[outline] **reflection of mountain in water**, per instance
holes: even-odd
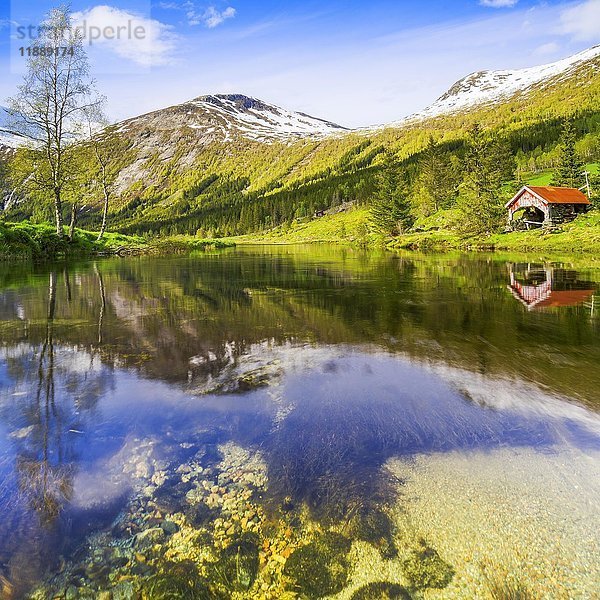
[[[222,254],[170,259],[109,260],[90,265],[78,265],[57,273],[55,341],[90,351],[108,366],[128,366],[146,377],[197,388],[222,377],[255,344],[297,342],[372,345],[405,353],[415,358],[441,361],[485,375],[530,378],[530,364],[536,363],[536,381],[561,394],[577,397],[587,404],[596,404],[600,375],[593,366],[600,361],[600,319],[590,319],[589,309],[524,312],[506,291],[506,263],[483,257],[408,257],[323,248],[272,248],[256,250],[246,248]],[[47,266],[0,271],[0,310],[3,318],[1,342],[10,345],[21,342],[42,343],[46,333],[45,318]],[[592,271],[575,279],[596,281],[599,277]],[[571,366],[557,372],[557,360]]]
[[[580,305],[593,300],[593,296],[597,286],[592,282],[578,279],[577,271],[551,267],[537,264],[511,264],[510,269],[510,289],[515,297],[530,310],[537,310],[546,308],[572,306]]]

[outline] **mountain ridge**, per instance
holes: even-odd
[[[570,72],[588,63],[600,70],[600,45],[596,45],[581,52],[554,62],[518,70],[477,71],[466,76],[455,83],[433,103],[421,111],[391,123],[358,128],[347,128],[336,123],[301,112],[289,110],[257,98],[238,93],[201,95],[185,102],[159,109],[121,121],[110,127],[121,133],[143,130],[165,137],[168,131],[190,131],[197,143],[231,142],[241,138],[260,143],[291,142],[303,139],[320,139],[353,133],[365,134],[386,128],[399,128],[432,118],[473,110],[480,106],[505,101],[518,94],[526,93],[556,77],[568,77]],[[28,141],[27,137],[10,128],[8,110],[0,106],[0,148],[13,150]]]
[[[96,135],[107,150],[115,177],[111,218],[113,227],[126,233],[211,231],[229,235],[247,232],[249,227],[268,227],[348,203],[367,203],[372,196],[384,152],[391,152],[399,163],[412,170],[431,137],[440,145],[446,159],[460,161],[470,128],[476,125],[510,144],[522,167],[549,165],[558,140],[563,119],[575,119],[580,140],[589,156],[594,155],[600,128],[600,55],[594,47],[588,57],[581,56],[547,72],[550,77],[527,87],[526,93],[514,92],[493,103],[477,104],[453,113],[403,121],[398,125],[368,130],[350,130],[324,120],[289,111],[243,94],[220,94],[204,96],[115,124]],[[82,220],[93,226],[98,214],[98,205],[93,203],[85,209]]]
[[[154,111],[117,123],[118,131],[127,131],[144,120],[154,123],[158,129],[166,130],[175,126],[186,127],[195,131],[207,141],[231,141],[237,135],[255,141],[263,142],[284,141],[308,137],[316,139],[349,131],[351,130],[335,123],[300,112],[291,111],[259,99],[241,94],[211,94],[197,97],[183,103]],[[161,122],[155,122],[157,116]]]
[[[445,114],[449,114],[508,99],[516,94],[526,92],[535,86],[561,75],[568,77],[569,72],[578,68],[585,63],[597,62],[600,70],[600,43],[580,52],[557,61],[537,66],[513,70],[486,70],[473,72],[457,81],[441,96],[434,102],[423,110],[412,115],[403,120],[392,123],[401,124],[407,121],[421,120]]]

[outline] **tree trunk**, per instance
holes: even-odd
[[[62,204],[62,202],[59,189],[54,191],[55,197],[55,202],[54,200],[55,210],[55,215],[56,231],[59,238],[62,239],[64,234],[63,229]]]
[[[104,203],[102,221],[100,230],[98,236],[97,240],[100,241],[103,237],[106,229],[107,217],[109,205],[109,195],[105,189],[104,194]]]
[[[77,216],[77,205],[75,201],[72,205],[71,212],[71,219],[69,229],[69,241],[73,242],[74,236],[74,232],[76,224]]]

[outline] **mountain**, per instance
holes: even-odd
[[[123,121],[116,126],[119,133],[132,139],[143,138],[146,150],[151,151],[156,144],[171,147],[184,136],[190,146],[205,145],[214,142],[226,143],[245,139],[261,143],[288,142],[306,138],[319,139],[348,132],[347,128],[303,113],[290,111],[257,99],[238,94],[201,96],[187,102]],[[13,130],[10,125],[10,116],[6,108],[0,106],[0,152],[12,150],[28,142],[29,138]],[[170,154],[168,149],[163,159]]]
[[[349,131],[342,126],[302,113],[290,111],[257,99],[238,94],[223,95],[219,94],[198,97],[182,104],[163,109],[125,121],[119,125],[120,132],[132,132],[142,128],[163,134],[171,131],[192,130],[196,138],[206,143],[214,141],[227,142],[242,138],[262,142],[287,141],[309,137],[317,139]]]
[[[544,66],[516,71],[481,72],[465,77],[425,111],[383,128],[355,131],[300,113],[292,112],[257,99],[237,94],[204,96],[115,124],[97,135],[111,157],[110,172],[117,172],[114,201],[111,206],[111,227],[129,233],[193,233],[199,230],[227,235],[242,233],[308,217],[313,213],[350,202],[367,203],[372,196],[383,153],[390,151],[412,173],[431,135],[442,145],[445,161],[461,163],[468,131],[475,123],[506,141],[520,161],[520,170],[547,170],[551,166],[563,118],[574,118],[587,162],[594,162],[600,140],[600,47],[594,47],[573,57]],[[91,205],[82,217],[82,225],[96,226],[98,211]]]
[[[409,117],[409,120],[424,119],[468,110],[487,104],[501,103],[518,94],[525,94],[546,85],[553,85],[560,79],[566,80],[583,67],[590,66],[600,72],[600,44],[582,52],[556,62],[534,67],[516,70],[481,71],[470,74],[457,82],[444,94],[426,109]]]

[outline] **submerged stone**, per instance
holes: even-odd
[[[269,386],[269,374],[259,371],[253,371],[245,374],[238,379],[238,389],[243,392],[251,391],[259,388]]]
[[[164,520],[161,524],[160,526],[163,531],[168,535],[172,535],[178,532],[179,531],[179,527],[175,522],[167,520]]]
[[[69,586],[66,591],[65,596],[65,600],[75,600],[79,597],[79,593],[78,589],[74,586]]]
[[[216,586],[221,590],[243,592],[250,589],[257,577],[259,566],[259,550],[257,537],[248,533],[225,548],[217,562],[213,566],[213,573]]]
[[[174,513],[179,511],[184,503],[185,495],[183,491],[169,486],[163,486],[156,491],[153,497],[153,501],[157,508],[163,512],[168,513]]]
[[[119,583],[112,588],[112,596],[113,600],[130,600],[135,597],[135,592],[133,583],[129,581]]]
[[[449,584],[453,577],[455,572],[452,566],[444,561],[439,555],[436,550],[428,546],[424,540],[419,540],[419,547],[415,550],[403,561],[402,565],[404,574],[411,584],[416,589],[423,589],[428,588],[443,589]]]
[[[137,547],[142,548],[147,548],[155,544],[164,542],[166,537],[166,533],[162,528],[158,527],[154,527],[143,531],[136,535],[136,543]]]
[[[375,582],[363,586],[360,588],[352,595],[351,600],[411,600],[411,596],[407,590],[400,585],[387,582]]]
[[[329,532],[321,535],[312,542],[294,551],[288,559],[284,568],[284,574],[294,581],[293,588],[298,592],[311,598],[318,598],[340,592],[347,583],[349,564],[347,556],[351,546],[351,541],[340,534]]]

